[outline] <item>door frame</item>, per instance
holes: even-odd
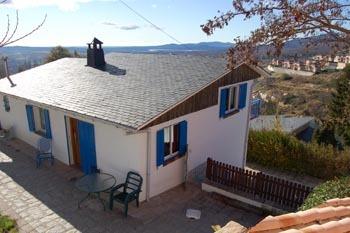
[[[79,138],[77,144],[73,145],[72,125],[72,121],[75,121],[75,126],[78,134],[78,122],[79,120],[75,118],[67,116],[65,116],[66,133],[67,145],[68,149],[68,153],[69,165],[72,166],[77,166],[81,170],[80,163],[78,165],[76,162],[77,158],[75,157],[78,156],[80,157],[79,144]],[[75,145],[78,154],[75,153],[73,148]],[[81,158],[78,159],[81,161]]]
[[[83,158],[81,154],[81,149],[82,151],[81,144],[81,139],[79,136],[79,134],[81,130],[80,125],[82,125],[91,124],[93,128],[93,130],[92,130],[94,143],[93,148],[94,163],[96,164],[96,140],[94,130],[94,124],[90,123],[86,121],[83,121],[73,117],[67,116],[65,116],[66,136],[67,141],[68,153],[69,165],[71,166],[75,166],[80,170],[84,172],[84,166],[87,164],[84,164],[85,159],[90,159],[89,162],[91,162],[92,161],[90,156]],[[73,131],[72,127],[76,127],[77,139],[76,143],[73,142],[73,134],[72,136]],[[79,156],[79,160],[80,164],[76,163],[77,159],[76,156]],[[82,140],[86,139],[86,134],[82,139]],[[85,145],[90,145],[91,147],[90,143]],[[75,122],[73,126],[73,121]]]
[[[72,165],[73,165],[72,151],[71,151],[72,149],[71,144],[71,140],[70,127],[71,129],[69,118],[70,120],[70,117],[65,115],[64,118],[65,125],[66,137],[67,149],[68,155],[68,159],[70,167]]]

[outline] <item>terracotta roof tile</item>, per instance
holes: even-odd
[[[337,208],[333,207],[326,207],[324,208],[320,208],[316,211],[318,212],[317,218],[319,218],[316,220],[322,220],[336,217],[339,212],[335,210]]]
[[[303,224],[310,222],[314,220],[314,216],[317,215],[317,210],[313,209],[309,209],[311,210],[301,211],[303,212],[298,212],[298,214],[301,218],[302,219],[302,223],[305,223]]]
[[[300,231],[295,229],[288,229],[290,230],[286,230],[285,233],[300,233]]]
[[[333,207],[340,206],[350,206],[350,197],[345,198],[341,199],[337,198],[328,200],[324,203],[317,207],[335,206]]]
[[[323,228],[319,225],[311,225],[311,226],[301,229],[300,233],[301,232],[306,233],[319,233],[323,232]]]
[[[251,228],[248,232],[253,233],[278,232],[293,233],[324,233],[322,232],[341,233],[350,232],[350,198],[345,198],[341,199],[332,199],[327,201],[323,204],[315,208],[304,211],[300,211],[295,213],[290,213],[283,215],[273,217],[269,216],[264,219],[255,226]]]

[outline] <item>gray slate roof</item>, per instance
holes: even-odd
[[[86,66],[86,58],[65,58],[13,75],[12,79],[16,86],[11,88],[7,78],[0,80],[0,92],[17,96],[22,98],[111,122],[118,125],[133,129],[137,129],[145,123],[203,87],[226,72],[226,62],[223,58],[189,55],[132,54],[122,53],[111,53],[106,56],[107,67],[105,72],[100,70]]]

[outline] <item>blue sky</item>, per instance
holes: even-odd
[[[0,6],[0,35],[3,35],[6,25],[6,15],[9,14],[12,20],[12,26],[15,19],[15,9],[19,9],[20,21],[19,35],[37,26],[47,13],[47,20],[44,25],[39,31],[27,38],[15,44],[29,46],[54,46],[58,45],[69,46],[83,46],[95,36],[109,46],[136,46],[165,44],[175,42],[140,18],[127,8],[118,0],[9,0],[8,4]],[[227,0],[124,0],[127,4],[164,30],[183,43],[193,43],[205,41],[216,41],[231,42],[234,36],[246,37],[258,22],[244,22],[240,20],[231,23],[229,27],[218,31],[212,36],[208,37],[201,31],[200,26],[208,19],[216,15],[218,10],[225,11],[231,8],[231,1]]]

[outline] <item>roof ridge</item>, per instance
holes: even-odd
[[[318,206],[318,207],[335,206],[350,206],[350,197],[346,197],[346,198],[339,199],[341,198],[336,198],[328,200],[324,203]]]
[[[350,217],[348,217],[337,221],[335,220],[331,221],[321,224],[317,225],[313,225],[302,228],[298,230],[292,230],[282,231],[281,233],[329,233],[344,233],[349,232],[350,226]]]
[[[274,217],[273,216],[269,216],[264,219],[259,223],[250,229],[249,232],[253,233],[258,232],[281,229],[289,227],[294,226],[309,224],[313,222],[322,222],[328,219],[337,218],[341,218],[345,216],[350,217],[350,206],[336,206],[338,207],[330,206],[325,206],[327,207],[314,208],[307,210],[303,211],[299,211],[295,213],[290,213]]]

